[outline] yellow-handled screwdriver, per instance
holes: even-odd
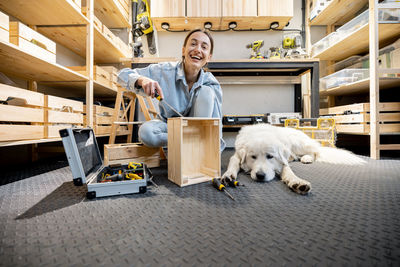
[[[159,103],[165,104],[173,111],[178,115],[181,117],[185,117],[183,115],[174,108],[167,102],[162,98],[161,97],[157,92],[156,90],[155,92],[155,98],[161,102]]]
[[[232,195],[227,192],[226,188],[221,182],[218,178],[213,178],[212,181],[213,186],[220,191],[222,191],[226,193],[231,199],[235,201],[235,200]]]

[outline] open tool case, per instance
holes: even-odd
[[[120,164],[104,166],[97,142],[93,130],[89,128],[68,128],[60,130],[60,134],[70,167],[72,172],[74,185],[79,186],[87,183],[87,198],[92,199],[98,197],[111,196],[123,194],[140,193],[145,193],[147,189],[147,182],[149,179],[149,171],[144,163],[140,163]]]

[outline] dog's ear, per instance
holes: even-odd
[[[290,150],[283,144],[279,142],[278,144],[277,142],[277,150],[275,151],[276,153],[276,158],[280,163],[284,165],[288,165],[289,157],[290,159],[291,154]]]

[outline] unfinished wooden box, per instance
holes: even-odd
[[[219,177],[221,173],[220,156],[220,120],[216,118],[204,118],[186,117],[184,118],[181,117],[177,118],[172,118],[168,119],[168,179],[182,187],[203,182],[210,181],[212,178]]]
[[[126,164],[131,161],[144,163],[150,168],[154,167],[158,167],[160,164],[160,152],[159,148],[153,148],[144,146],[142,143],[127,143],[123,144],[104,144],[104,165],[117,164]]]
[[[103,106],[95,105],[93,107],[93,117],[94,115],[93,123],[93,127],[94,131],[97,136],[102,135],[109,135],[111,132],[111,128],[113,121],[112,122],[112,117],[114,112],[114,108],[107,107]],[[125,135],[129,133],[128,131],[128,127],[125,125],[120,125],[117,131],[117,135]],[[121,119],[123,111],[121,109],[120,114],[119,121],[123,121]],[[86,116],[85,114],[85,123],[87,124]],[[84,107],[84,110],[86,110],[86,107]]]
[[[14,141],[19,140],[40,139],[44,138],[44,125],[43,127],[44,119],[44,95],[40,93],[30,91],[3,84],[0,84],[0,141]]]
[[[320,115],[330,115],[336,120],[336,125],[337,133],[367,134],[370,132],[370,103],[360,103],[358,104],[354,104],[321,109],[320,110]],[[400,102],[390,102],[382,103],[379,103],[379,128],[380,133],[389,133],[400,132]]]
[[[108,87],[111,86],[110,78],[110,74],[101,67],[96,65],[94,65],[93,68],[93,77],[95,81]],[[88,73],[86,69],[86,66],[70,66],[68,68],[85,76],[88,76]]]
[[[25,25],[19,22],[10,22],[10,42],[18,46],[22,50],[28,53],[44,60],[52,63],[56,63],[56,43]]]
[[[9,42],[9,16],[1,12],[0,13],[0,41],[7,42]]]
[[[68,99],[49,95],[45,95],[45,138],[54,138],[59,137],[59,130],[67,128],[74,126],[79,127],[83,127],[83,103],[78,101]]]
[[[102,68],[110,74],[111,86],[113,89],[117,90],[118,88],[118,69],[113,66],[101,66]]]

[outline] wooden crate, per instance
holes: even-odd
[[[9,16],[1,12],[0,13],[0,41],[7,42],[9,42]]]
[[[19,140],[40,139],[44,138],[44,125],[43,127],[44,119],[44,96],[43,94],[3,84],[0,84],[0,101],[3,101],[0,105],[0,141],[14,141]]]
[[[360,103],[358,104],[354,104],[321,109],[320,110],[320,115],[331,115],[334,119],[335,117],[337,133],[367,134],[369,134],[370,130],[369,121],[370,123],[370,107],[369,103]],[[379,123],[380,133],[391,133],[400,132],[400,102],[379,103]]]
[[[97,135],[109,135],[111,132],[111,128],[113,121],[112,122],[112,117],[114,112],[114,108],[107,107],[103,106],[95,105],[93,107],[93,114],[94,118],[93,121],[93,125],[94,133]],[[128,131],[128,127],[125,125],[120,125],[117,131],[117,135],[125,135],[129,133]],[[122,121],[122,115],[123,111],[121,109],[120,114],[119,121]],[[85,114],[84,116],[84,121],[87,126],[87,119]],[[84,109],[86,113],[86,106],[84,106]]]
[[[102,68],[110,74],[111,86],[113,89],[117,90],[118,88],[118,69],[113,66],[101,66]]]
[[[105,71],[102,67],[95,65],[93,67],[93,77],[95,81],[104,85],[105,86],[110,87],[111,85],[109,72]],[[83,75],[88,76],[87,69],[86,71],[86,66],[70,66],[68,68]]]
[[[154,167],[158,167],[160,164],[160,152],[159,148],[155,148],[147,147],[140,143],[127,143],[123,144],[104,144],[104,164],[106,165],[119,163],[126,164],[131,161],[145,163],[150,168]]]
[[[220,142],[220,120],[215,118],[172,118],[168,119],[168,179],[180,186],[185,186],[208,181],[215,177],[219,177],[221,173]]]
[[[56,63],[56,43],[25,25],[19,22],[12,21],[10,24],[10,42],[18,46],[22,50],[28,53],[44,60],[52,63]]]
[[[60,137],[59,132],[60,129],[68,128],[73,126],[82,127],[83,125],[83,103],[78,101],[68,99],[49,95],[45,95],[45,138],[53,138]]]

